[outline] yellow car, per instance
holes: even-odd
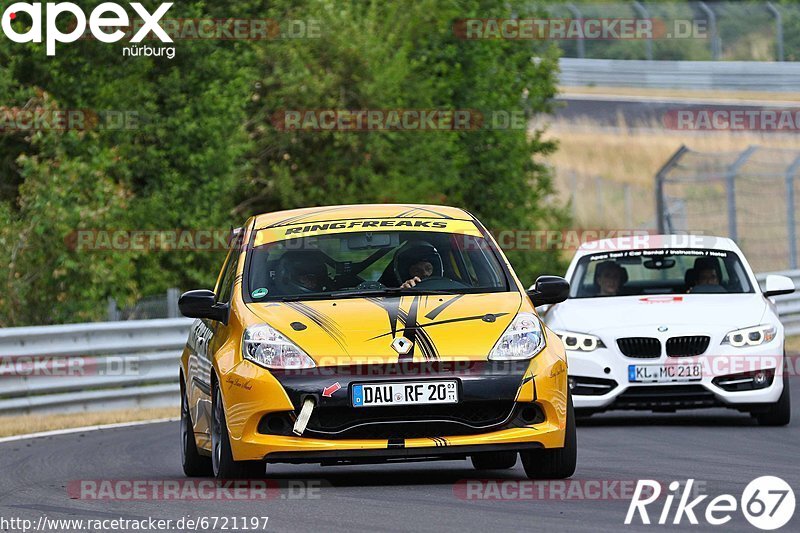
[[[473,215],[458,208],[420,205],[353,205],[302,209],[255,216],[233,233],[232,244],[214,290],[187,291],[179,300],[182,314],[195,319],[181,361],[183,471],[189,476],[213,475],[220,478],[265,476],[265,463],[343,464],[469,458],[477,469],[512,468],[520,454],[525,471],[530,478],[562,478],[572,476],[576,465],[576,437],[572,403],[567,384],[567,362],[562,342],[538,318],[533,306],[562,302],[570,289],[564,278],[543,275],[527,293],[491,235]]]

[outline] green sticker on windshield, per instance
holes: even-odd
[[[255,299],[259,299],[265,297],[268,293],[268,289],[264,288],[258,288],[251,293],[251,296]]]

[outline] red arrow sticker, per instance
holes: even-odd
[[[325,388],[324,387],[322,394],[323,397],[330,397],[336,392],[341,389],[341,386],[339,382],[337,382]]]

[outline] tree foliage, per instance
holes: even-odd
[[[552,182],[540,157],[555,148],[535,131],[483,128],[476,131],[287,132],[276,129],[270,119],[276,111],[290,109],[476,109],[482,112],[523,112],[528,116],[546,109],[555,91],[556,53],[549,47],[532,48],[530,42],[462,40],[453,32],[454,21],[470,17],[507,17],[510,9],[524,15],[524,7],[479,0],[398,2],[307,0],[301,2],[241,0],[226,2],[186,2],[173,5],[168,18],[224,18],[316,21],[320,37],[264,40],[177,40],[175,58],[122,58],[121,45],[108,45],[88,39],[60,47],[55,58],[46,57],[43,45],[0,42],[0,105],[13,108],[83,109],[134,113],[136,128],[116,130],[0,132],[0,248],[10,260],[0,263],[0,326],[102,320],[109,296],[125,304],[174,286],[186,289],[211,286],[221,261],[221,251],[89,251],[75,248],[75,233],[82,230],[223,229],[240,224],[249,214],[313,205],[374,202],[412,202],[459,205],[473,211],[491,230],[560,228],[565,224],[564,211],[552,201]],[[526,282],[539,272],[559,270],[555,252],[510,252],[512,263]],[[99,0],[81,3],[87,13]],[[160,2],[144,2],[151,12]]]

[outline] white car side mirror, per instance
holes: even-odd
[[[779,275],[768,275],[766,278],[764,294],[765,297],[769,297],[793,293],[795,290],[795,286],[791,278]]]

